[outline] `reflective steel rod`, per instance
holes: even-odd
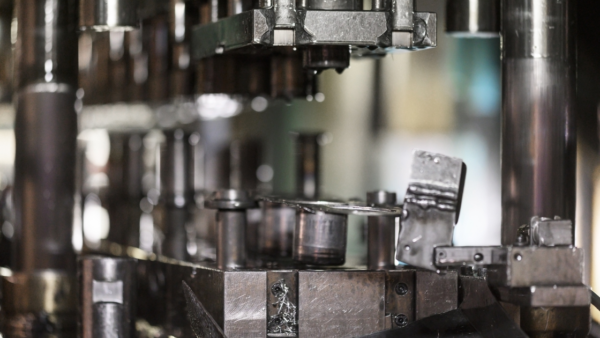
[[[503,90],[502,127],[502,244],[509,245],[514,243],[519,225],[528,224],[532,216],[560,217],[573,220],[575,208],[575,144],[574,106],[575,94],[574,13],[573,6],[576,1],[526,0],[502,0],[502,86]]]
[[[15,179],[15,193],[17,261],[17,270],[28,271],[39,269],[62,269],[75,272],[75,257],[71,243],[75,184],[77,117],[75,109],[78,70],[77,59],[77,0],[19,0],[17,4],[18,32],[15,58],[18,84],[16,107],[15,134],[16,138]]]

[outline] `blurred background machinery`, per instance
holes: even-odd
[[[598,298],[591,290],[600,290],[600,182],[598,172],[598,115],[600,111],[600,45],[594,43],[600,31],[595,15],[600,4],[592,0],[254,0],[0,0],[0,331],[5,337],[133,337],[430,337],[600,337]]]

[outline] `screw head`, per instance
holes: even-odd
[[[279,297],[283,295],[284,291],[283,286],[280,284],[282,283],[276,282],[278,283],[274,283],[271,287],[271,291],[272,293],[275,297]]]
[[[476,253],[473,258],[475,262],[481,262],[484,258],[483,254],[480,253]]]
[[[396,326],[401,327],[405,327],[407,324],[408,326],[408,318],[406,315],[402,314],[396,314],[394,317],[394,322]]]
[[[408,288],[407,284],[400,282],[395,285],[394,289],[397,294],[403,296],[407,294],[408,292]]]

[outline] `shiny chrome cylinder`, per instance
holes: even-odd
[[[78,261],[80,302],[79,337],[85,338],[108,337],[136,337],[135,325],[136,315],[136,295],[137,291],[136,278],[136,261],[132,259],[94,256],[84,256]]]
[[[191,218],[190,207],[194,197],[194,188],[193,184],[194,174],[190,163],[192,154],[192,147],[189,134],[180,129],[163,131],[166,140],[161,149],[160,169],[161,185],[161,200],[163,213],[160,221],[162,229],[165,233],[165,239],[163,245],[163,253],[167,256],[181,260],[186,260],[186,225]]]
[[[320,151],[319,138],[321,137],[321,133],[301,133],[296,135],[296,187],[297,195],[309,199],[314,199],[318,198],[320,185]]]
[[[130,30],[139,27],[138,6],[138,0],[79,0],[79,4],[80,12],[79,16],[80,20],[80,26],[85,29],[91,29],[97,31],[120,30]]]
[[[490,38],[499,37],[500,29],[500,0],[447,0],[446,11],[446,32],[457,37],[467,37]]]
[[[52,83],[41,83],[26,87],[18,92],[16,107],[15,131],[16,145],[14,198],[16,223],[15,235],[17,250],[17,271],[31,271],[39,269],[60,269],[75,272],[75,255],[72,245],[72,229],[75,186],[77,119],[74,107],[75,101],[75,88],[69,85]]]
[[[260,227],[258,229],[258,249],[261,254],[273,257],[291,257],[293,250],[293,238],[296,219],[296,209],[279,204],[267,202],[262,202],[262,219]]]
[[[368,243],[367,268],[371,270],[387,269],[395,267],[395,217],[381,216],[372,216],[368,218]],[[367,205],[378,206],[392,205],[396,203],[396,194],[384,191],[376,191],[367,193]]]
[[[347,215],[332,214],[321,212],[312,213],[300,211],[297,215],[294,238],[293,257],[295,261],[310,265],[343,265],[345,262],[345,258],[347,239]]]
[[[217,265],[219,269],[232,269],[244,267],[246,262],[246,210],[220,210],[217,214]]]
[[[575,165],[576,145],[574,105],[575,95],[575,78],[574,1],[528,0],[502,0],[502,87],[503,91],[502,126],[502,244],[510,245],[515,242],[518,227],[529,222],[532,216],[559,216],[564,219],[575,219]]]
[[[183,130],[178,128],[178,129],[163,131],[166,139],[161,149],[160,169],[161,187],[161,194],[167,205],[173,205],[178,207],[182,207],[189,203],[193,197],[193,172],[191,172],[191,166],[190,162],[192,153],[190,141],[190,135]]]
[[[18,31],[15,57],[18,85],[16,104],[15,132],[16,146],[14,195],[16,223],[17,270],[27,272],[40,269],[58,269],[74,272],[76,264],[71,242],[75,185],[77,118],[75,107],[78,71],[77,60],[77,3],[73,0],[17,0]]]

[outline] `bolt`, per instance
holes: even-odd
[[[280,297],[284,292],[282,285],[278,282],[272,285],[271,290],[272,294],[277,297]]]
[[[519,253],[517,253],[514,255],[514,259],[517,261],[521,261],[522,259],[522,255]]]
[[[481,262],[484,258],[484,256],[480,253],[476,253],[473,258],[476,262]]]
[[[528,236],[525,234],[519,234],[515,243],[516,246],[524,246],[528,244],[529,240]]]
[[[398,314],[394,316],[394,322],[396,326],[401,327],[405,327],[407,324],[408,326],[408,318],[406,315],[402,314]]]
[[[398,295],[403,296],[407,294],[408,292],[408,286],[404,283],[400,282],[396,284],[394,288],[395,291]]]

